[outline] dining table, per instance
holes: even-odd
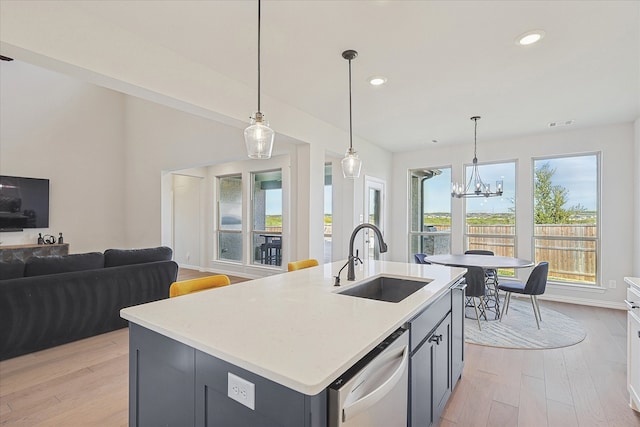
[[[480,267],[486,270],[492,269],[525,268],[534,266],[533,262],[529,260],[519,258],[503,256],[493,255],[463,254],[441,254],[426,256],[424,261],[434,264],[459,267],[464,267],[473,266]]]
[[[482,268],[487,272],[493,270],[492,277],[493,279],[486,296],[488,300],[487,309],[491,311],[495,311],[494,319],[499,319],[500,315],[500,299],[498,291],[497,274],[498,269],[524,268],[533,267],[535,263],[529,260],[513,257],[494,255],[466,254],[440,254],[436,255],[425,256],[425,262],[428,263],[456,267],[471,267],[473,266]],[[485,318],[488,318],[485,312]]]

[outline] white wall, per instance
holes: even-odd
[[[124,95],[53,72],[16,61],[10,62],[0,61],[0,174],[44,178],[50,179],[50,228],[26,230],[22,232],[0,233],[0,240],[4,244],[36,243],[38,233],[57,235],[61,231],[72,252],[101,251],[110,247],[121,247],[125,245],[124,142]]]
[[[161,174],[195,166],[216,165],[214,174],[245,170],[244,163],[250,163],[254,169],[264,167],[268,162],[247,160],[241,129],[226,125],[133,97],[126,97],[126,150],[127,212],[126,233],[129,244],[151,246],[161,243],[162,228],[160,212],[169,205],[162,200]],[[288,156],[286,167],[296,179],[291,182],[292,191],[289,203],[291,207],[291,249],[284,254],[292,260],[311,256],[322,260],[323,218],[323,167],[327,153],[334,154],[318,140],[313,146],[300,142],[294,144],[290,138],[277,134],[273,157]],[[346,258],[348,235],[363,212],[363,178],[353,181],[342,178],[341,171],[334,174],[333,184],[341,198],[334,220],[343,230],[333,235],[338,255]],[[391,176],[391,155],[385,151],[360,141],[360,155],[363,160],[363,172],[389,181]],[[254,269],[237,269],[232,266],[213,263],[213,246],[208,243],[207,262],[202,268],[224,270],[230,273],[256,275]],[[212,229],[205,229],[204,233],[211,237]],[[213,210],[213,202],[210,198],[207,204]],[[212,175],[207,182],[212,185]],[[349,144],[345,138],[345,148]]]
[[[634,160],[632,156],[635,138],[633,123],[627,123],[573,131],[558,131],[501,141],[482,141],[479,145],[480,151],[479,162],[516,161],[517,196],[516,201],[517,221],[517,256],[532,260],[532,197],[531,192],[532,172],[531,167],[532,157],[567,155],[588,152],[602,152],[601,254],[600,275],[602,282],[608,285],[609,280],[616,280],[617,288],[591,289],[548,286],[545,296],[550,298],[619,307],[625,296],[623,277],[631,275],[634,270],[634,240],[632,229],[637,228],[638,218],[633,214],[634,193],[628,184],[630,177],[634,176]],[[393,260],[404,261],[408,259],[408,210],[407,171],[414,168],[453,165],[453,177],[462,177],[462,165],[470,162],[473,154],[472,145],[424,149],[420,152],[394,154],[393,203]],[[452,252],[461,252],[463,248],[462,226],[452,228]],[[452,200],[452,222],[462,224],[462,205],[459,200]],[[520,279],[525,279],[530,271],[519,271]],[[636,252],[635,270],[638,269]]]

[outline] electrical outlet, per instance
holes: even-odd
[[[616,280],[609,280],[609,288],[614,289],[616,288],[617,284],[616,285]]]
[[[228,375],[228,397],[253,410],[255,409],[255,384],[252,383],[229,372]]]

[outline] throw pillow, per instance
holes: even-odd
[[[25,265],[25,276],[35,276],[51,274],[55,274],[104,268],[104,255],[99,252],[92,252],[90,253],[75,254],[63,256],[33,257],[29,258]]]
[[[120,249],[109,249],[104,252],[105,260],[105,267],[110,267],[161,261],[167,261],[172,259],[172,249],[168,247],[162,246],[162,247],[139,249],[132,249],[128,250]]]
[[[20,260],[13,260],[9,261],[0,261],[0,280],[4,280],[8,279],[19,278],[24,276],[25,266],[24,262]]]

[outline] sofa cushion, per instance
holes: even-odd
[[[162,246],[161,247],[140,249],[132,249],[128,250],[122,249],[109,249],[104,252],[105,260],[105,267],[110,267],[126,265],[137,264],[160,261],[168,261],[172,259],[172,249],[168,247]]]
[[[99,252],[92,252],[90,253],[75,254],[63,256],[32,257],[28,259],[25,265],[25,277],[53,274],[96,269],[100,269],[104,267],[104,255]]]
[[[0,280],[4,280],[8,279],[19,278],[24,276],[25,266],[24,262],[20,260],[13,260],[9,261],[0,261]]]

